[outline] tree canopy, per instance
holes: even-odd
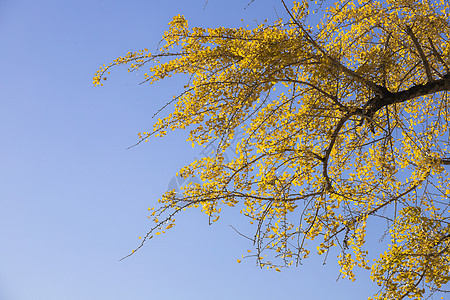
[[[450,162],[450,71],[450,5],[444,1],[389,0],[385,1],[351,0],[314,4],[307,1],[284,3],[285,16],[272,23],[265,21],[255,27],[223,28],[191,28],[183,15],[175,16],[163,36],[161,48],[155,53],[145,50],[127,53],[95,73],[94,84],[100,86],[113,66],[128,65],[130,71],[145,70],[143,82],[152,84],[176,74],[189,75],[184,91],[166,104],[174,106],[174,110],[156,121],[152,130],[140,133],[139,143],[176,129],[189,129],[189,142],[212,150],[208,156],[194,161],[179,171],[180,177],[200,179],[182,188],[182,194],[167,191],[149,211],[154,224],[136,250],[148,240],[175,226],[175,216],[190,208],[200,208],[212,222],[218,221],[223,206],[235,207],[253,226],[252,246],[247,256],[255,258],[259,265],[277,270],[299,264],[312,253],[327,256],[330,251],[336,254],[342,276],[355,280],[354,267],[371,270],[371,277],[381,288],[371,299],[421,299],[436,292],[443,292],[450,278],[450,187],[448,169]],[[377,239],[387,234],[390,240],[385,249],[369,249],[365,244],[368,239]],[[367,234],[366,229],[371,219],[383,221]],[[309,23],[314,12],[322,20],[314,26]],[[224,152],[231,149],[236,154],[228,160]]]

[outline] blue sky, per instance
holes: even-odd
[[[246,24],[255,24],[254,20],[272,19],[284,13],[278,0],[257,0],[245,10],[248,0],[209,0],[205,8],[205,0],[127,1],[43,1],[3,0],[0,4],[0,61],[2,68],[0,75],[0,137],[0,181],[0,299],[11,300],[188,299],[364,299],[377,289],[364,271],[354,284],[345,280],[335,281],[339,274],[332,255],[324,267],[321,258],[313,258],[303,266],[278,273],[259,269],[252,260],[244,260],[240,265],[235,262],[251,246],[228,226],[239,224],[242,217],[236,212],[228,210],[219,223],[209,227],[207,218],[199,212],[192,211],[177,219],[177,226],[161,238],[155,238],[133,256],[123,261],[118,261],[139,243],[138,237],[145,233],[150,224],[147,218],[147,209],[165,191],[174,174],[202,151],[184,143],[185,133],[176,132],[163,139],[157,139],[129,150],[125,148],[137,142],[137,133],[151,129],[153,113],[182,88],[184,80],[172,79],[151,87],[138,85],[140,77],[119,68],[112,73],[104,87],[93,87],[91,78],[99,67],[128,52],[146,48],[155,49],[169,21],[175,14],[184,14],[192,26],[240,26],[242,18]]]

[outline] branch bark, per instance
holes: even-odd
[[[438,52],[433,43],[431,38],[429,36],[428,39],[429,42],[434,55],[444,67],[448,73],[450,71],[449,68],[442,58],[442,57]]]
[[[407,25],[406,26],[406,31],[407,33],[411,38],[421,58],[427,76],[428,82],[432,82],[434,80],[433,79],[429,63],[418,41],[411,28]]]
[[[357,110],[357,114],[361,114],[364,116],[371,116],[383,107],[398,103],[400,103],[419,97],[427,95],[436,93],[442,91],[450,91],[450,73],[446,73],[442,79],[432,81],[425,84],[421,84],[413,86],[405,90],[394,93],[390,92],[386,89],[381,97],[376,96],[376,97],[370,99],[365,105],[365,109],[361,109]]]

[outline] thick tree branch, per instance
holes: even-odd
[[[433,43],[431,38],[429,37],[428,36],[428,40],[430,44],[432,51],[434,55],[444,67],[448,73],[450,71],[449,68],[442,58],[442,57],[438,52]]]
[[[424,66],[428,81],[428,82],[432,82],[433,80],[429,63],[418,41],[411,28],[407,25],[406,26],[406,32],[411,38],[421,58],[422,62]]]
[[[383,88],[383,94],[380,96],[378,95],[368,101],[363,109],[359,109],[352,113],[346,115],[340,119],[335,128],[328,146],[322,160],[323,166],[323,170],[322,174],[327,182],[326,190],[331,189],[331,182],[327,170],[329,157],[336,141],[338,135],[345,122],[353,115],[360,115],[364,118],[371,120],[375,113],[382,108],[394,104],[403,102],[422,96],[442,91],[450,90],[450,73],[447,73],[442,79],[430,82],[424,85],[416,85],[406,90],[394,93],[388,91],[387,89]],[[441,164],[450,164],[450,159],[443,159]]]
[[[383,107],[398,103],[400,103],[419,97],[436,93],[442,91],[450,91],[450,73],[446,73],[442,79],[436,80],[432,82],[429,82],[423,85],[422,84],[413,86],[408,89],[398,92],[393,93],[385,90],[381,98],[377,96],[370,99],[365,106],[365,109],[361,109],[357,110],[357,114],[361,114],[367,116],[371,116]]]
[[[386,87],[387,76],[386,67],[386,52],[388,48],[389,41],[391,37],[391,33],[389,33],[386,39],[384,46],[384,52],[385,52],[383,56],[384,56],[381,64],[381,68],[383,75],[383,79],[382,77],[383,83],[383,87]]]
[[[322,174],[324,177],[326,181],[326,190],[330,190],[332,187],[331,181],[328,175],[328,164],[329,158],[335,143],[340,131],[344,125],[347,120],[353,115],[349,113],[348,113],[340,119],[335,128],[332,134],[330,142],[326,150],[325,149],[325,154],[322,160],[323,166],[323,170]]]

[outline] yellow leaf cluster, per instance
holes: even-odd
[[[182,92],[166,104],[175,106],[173,112],[157,120],[152,130],[138,134],[141,142],[153,136],[164,136],[168,131],[189,128],[189,142],[202,147],[215,146],[209,156],[196,160],[179,171],[182,178],[196,177],[200,180],[183,187],[182,195],[169,190],[158,201],[150,216],[154,223],[138,248],[151,237],[173,227],[173,216],[189,208],[200,208],[212,223],[218,220],[223,207],[228,206],[240,211],[256,229],[250,238],[255,246],[254,257],[260,265],[274,270],[300,263],[314,251],[321,255],[336,252],[343,277],[355,280],[354,268],[371,269],[373,280],[382,287],[374,299],[422,298],[437,291],[449,281],[450,239],[450,179],[446,166],[450,165],[450,103],[448,93],[450,89],[450,6],[446,1],[391,0],[375,1],[341,0],[323,10],[322,21],[315,27],[308,25],[311,3],[306,0],[294,3],[291,9],[282,0],[286,17],[271,24],[264,22],[253,28],[190,28],[184,16],[175,16],[164,35],[162,48],[153,54],[146,49],[120,57],[107,66],[103,66],[94,76],[94,85],[100,85],[112,66],[126,64],[130,71],[145,69],[144,82],[151,84],[176,74],[190,76]],[[387,224],[379,233],[389,232],[391,243],[372,265],[366,244],[368,219],[381,220]],[[230,149],[236,154],[230,159],[225,152]]]

